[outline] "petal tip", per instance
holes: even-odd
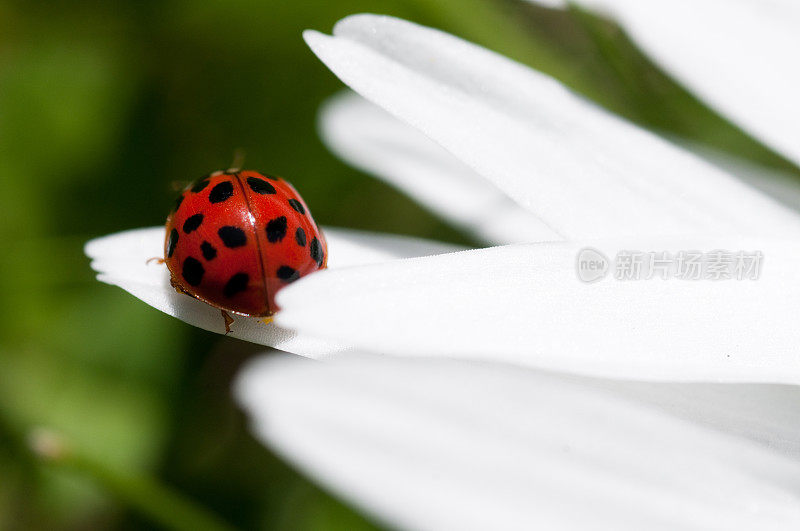
[[[96,259],[101,254],[101,250],[103,242],[107,240],[108,236],[102,236],[100,237],[94,238],[85,242],[83,247],[83,251],[86,256],[91,259]]]
[[[302,36],[307,45],[314,51],[316,52],[316,47],[322,44],[327,40],[331,38],[330,36],[316,30],[312,29],[307,29],[302,32]]]
[[[376,25],[386,20],[396,20],[395,18],[385,15],[380,15],[369,13],[357,13],[345,17],[336,22],[332,32],[334,36],[342,36],[346,35],[355,29],[362,29],[368,26],[373,32],[376,28]]]

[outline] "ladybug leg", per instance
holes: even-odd
[[[265,324],[269,324],[273,322],[274,318],[274,316],[269,316],[262,319],[261,319]]]
[[[156,261],[157,264],[161,265],[165,263],[165,259],[164,259],[160,257],[152,257],[145,261],[148,266],[151,262]]]
[[[179,293],[184,294],[191,296],[191,294],[187,293],[179,284],[175,282],[173,278],[171,276],[170,281],[170,283],[173,288]]]
[[[224,310],[220,310],[222,316],[224,320],[224,324],[226,332],[226,335],[230,333],[231,331],[230,325],[234,322],[234,319]]]

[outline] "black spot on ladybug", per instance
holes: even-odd
[[[215,258],[217,254],[217,250],[207,241],[203,241],[201,245],[201,251],[205,260],[209,261]]]
[[[233,184],[229,181],[224,181],[214,186],[209,194],[209,201],[212,203],[219,203],[223,202],[228,199],[233,195]]]
[[[262,179],[254,177],[247,177],[247,183],[253,192],[263,195],[271,194],[275,194],[276,190],[273,185],[266,181]]]
[[[310,243],[310,255],[313,260],[317,263],[318,267],[322,267],[324,257],[324,253],[321,245],[318,239],[315,236]]]
[[[208,178],[202,178],[194,183],[191,189],[192,194],[193,193],[198,193],[205,189],[208,185],[210,182]]]
[[[266,226],[266,231],[267,237],[270,243],[276,243],[281,241],[285,236],[287,229],[287,218],[283,215],[268,222]]]
[[[172,258],[173,254],[178,241],[179,235],[177,229],[173,228],[170,233],[167,245],[167,258]]]
[[[223,226],[218,231],[218,235],[226,247],[231,248],[239,247],[245,245],[247,240],[245,232],[240,228],[232,226]]]
[[[177,211],[182,203],[184,198],[183,193],[176,198],[173,211]]]
[[[191,216],[187,218],[183,225],[183,229],[184,233],[188,234],[200,227],[202,223],[204,218],[203,214],[199,213]]]
[[[277,273],[278,278],[288,283],[293,282],[299,278],[299,273],[294,269],[288,266],[282,266],[278,268]]]
[[[306,244],[306,235],[304,230],[302,227],[298,227],[295,233],[295,239],[299,246],[304,247]]]
[[[201,263],[193,257],[187,257],[183,263],[182,274],[185,281],[192,286],[198,286],[201,282],[205,271]]]
[[[301,214],[305,214],[305,210],[302,204],[297,200],[292,198],[288,200],[288,202],[294,210]]]
[[[223,289],[223,295],[228,298],[232,297],[238,293],[246,290],[249,280],[249,276],[245,273],[240,272],[232,275],[226,284]]]

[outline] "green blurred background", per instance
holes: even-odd
[[[329,32],[335,20],[355,12],[387,13],[444,29],[541,68],[609,108],[654,129],[735,153],[770,167],[795,169],[704,107],[650,64],[614,25],[573,8],[560,14],[510,0],[281,1],[253,0],[178,1],[60,2],[0,2],[0,230],[6,250],[0,257],[0,529],[123,529],[191,527],[192,511],[210,511],[234,527],[248,529],[359,529],[373,525],[305,480],[249,436],[244,419],[231,400],[230,383],[242,361],[264,349],[193,328],[146,306],[121,290],[96,282],[81,249],[87,239],[125,229],[162,224],[175,194],[175,185],[228,166],[237,147],[246,151],[246,166],[286,176],[294,183],[323,224],[416,235],[468,244],[472,241],[383,184],[342,164],[326,151],[314,131],[318,104],[343,87],[302,43],[301,31],[307,27]],[[31,449],[31,434],[41,427],[56,433],[77,458],[39,458]],[[167,521],[152,507],[174,495],[183,497],[189,512]]]

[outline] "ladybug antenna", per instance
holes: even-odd
[[[233,160],[231,166],[227,171],[230,172],[236,172],[240,171],[245,159],[246,154],[244,148],[238,148],[234,150]]]

